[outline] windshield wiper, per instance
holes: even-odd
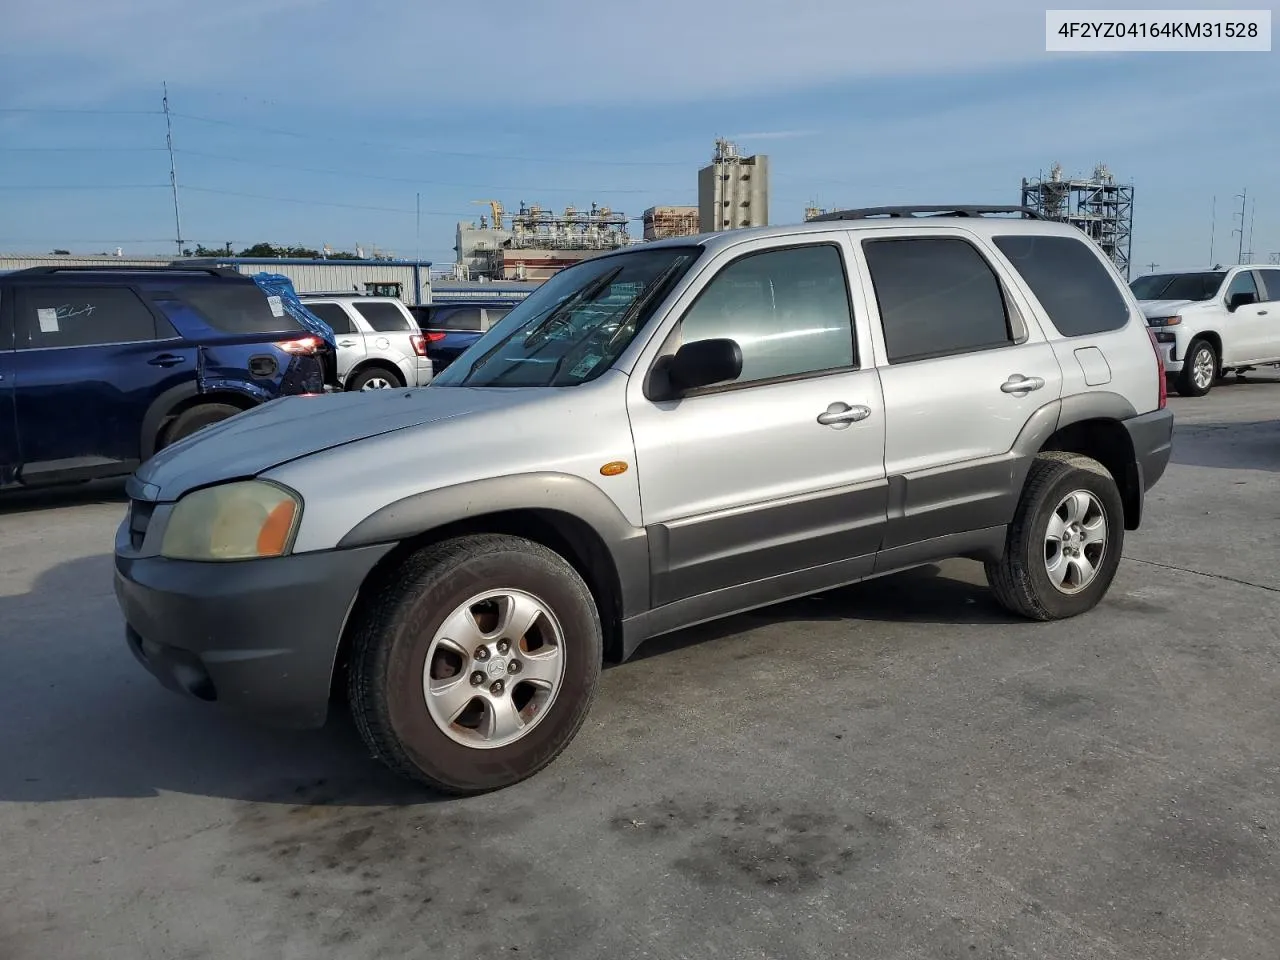
[[[577,291],[556,307],[553,311],[527,331],[524,336],[524,344],[527,346],[574,306],[595,300],[603,291],[609,287],[623,269],[621,264],[612,270],[602,275]]]

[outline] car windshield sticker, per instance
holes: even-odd
[[[56,308],[39,308],[37,312],[39,328],[42,333],[54,333],[59,332],[58,312]]]
[[[284,311],[281,297],[277,295],[269,295],[267,299],[273,317],[283,317]]]

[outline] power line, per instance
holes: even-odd
[[[399,177],[279,163],[186,149],[175,149],[175,154],[296,172],[305,172],[385,182],[497,191],[543,193],[650,194],[655,191],[635,188],[581,187],[560,187],[514,186],[444,181],[407,177]]]
[[[151,110],[68,108],[0,107],[0,113],[15,114],[59,114],[109,116],[134,115],[160,115],[163,111]]]
[[[148,184],[50,184],[0,184],[0,190],[98,190],[102,191],[115,190],[150,189],[169,189],[170,183],[150,183]]]
[[[114,152],[128,153],[135,152],[164,152],[166,148],[162,147],[91,146],[16,146],[0,145],[0,152],[28,152],[32,153],[45,152],[109,153]]]
[[[197,122],[307,140],[399,150],[405,152],[472,159],[487,159],[513,162],[648,167],[677,167],[688,168],[690,161],[631,161],[565,157],[528,157],[488,153],[468,152],[392,144],[386,141],[372,141],[358,140],[346,137],[334,137],[207,117],[170,110],[171,117]]]

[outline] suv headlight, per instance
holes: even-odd
[[[277,484],[259,480],[250,480],[220,484],[191,492],[177,502],[167,523],[160,552],[162,556],[172,559],[204,561],[229,561],[283,556],[290,549],[301,514],[302,502],[297,494]]]

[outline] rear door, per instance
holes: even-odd
[[[885,550],[952,533],[977,530],[1008,522],[1009,464],[1003,459],[1035,410],[1060,398],[1063,377],[1051,345],[1012,293],[1012,285],[968,231],[940,227],[930,231],[885,229],[858,236],[858,253],[874,313],[873,332],[885,404],[885,470],[891,487]]]
[[[325,322],[334,332],[338,348],[337,357],[337,374],[340,382],[344,382],[350,371],[366,357],[367,351],[364,334],[341,304],[330,301],[308,301],[304,302],[308,310]]]
[[[1264,301],[1260,306],[1260,314],[1262,318],[1259,347],[1259,359],[1280,359],[1280,268],[1257,270],[1264,286]]]
[[[17,433],[23,456],[22,478],[28,482],[127,472],[141,459],[142,422],[152,402],[164,391],[197,377],[197,349],[179,336],[175,328],[130,287],[64,283],[16,286],[14,302],[13,400]]]

